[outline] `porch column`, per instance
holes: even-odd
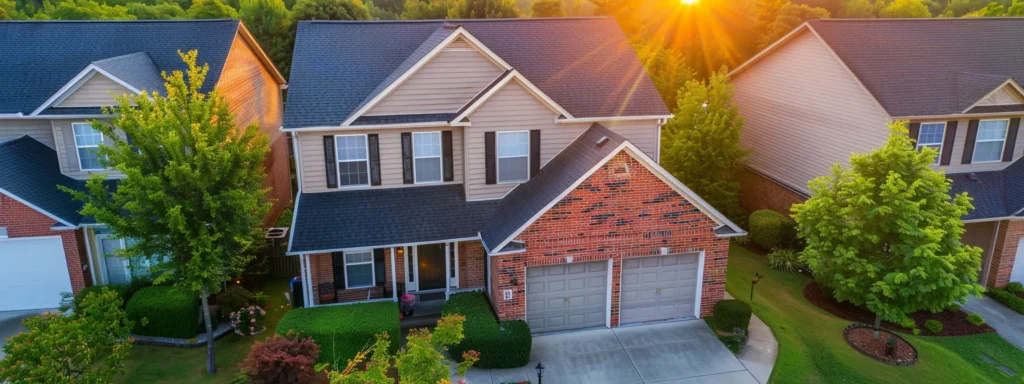
[[[86,251],[88,264],[93,285],[97,286],[101,285],[98,279],[96,266],[93,259],[93,255],[91,247],[91,243],[90,239],[91,235],[90,231],[88,227],[87,227],[82,230]]]
[[[392,283],[393,301],[398,302],[397,289],[397,280],[396,267],[395,248],[391,246],[390,250],[391,268]]]
[[[310,263],[311,259],[309,254],[302,254],[300,260],[300,268],[302,273],[304,304],[305,307],[311,307],[315,306],[315,303],[313,295],[313,284],[311,276],[311,272]]]
[[[299,254],[298,258],[300,263],[300,278],[302,282],[303,302],[303,306],[309,305],[306,299],[306,295],[308,278],[306,275],[305,265],[306,255],[304,254]]]
[[[448,300],[450,295],[450,275],[451,267],[450,265],[451,261],[450,259],[451,255],[450,251],[451,243],[445,243],[445,266],[444,273],[445,295],[445,300]]]

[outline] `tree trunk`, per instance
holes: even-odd
[[[881,315],[877,314],[876,315],[874,322],[874,339],[878,339],[879,335],[880,327],[882,319]]]
[[[212,374],[216,373],[214,346],[214,333],[208,301],[209,294],[204,289],[201,295],[201,302],[207,336],[207,350],[208,354],[207,361],[207,370],[208,374]]]

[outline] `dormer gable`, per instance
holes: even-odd
[[[1024,104],[1024,94],[1021,93],[1020,88],[1016,83],[1011,80],[1008,80],[1013,83],[1006,83],[997,88],[988,95],[977,102],[976,106],[992,106],[1009,105]]]
[[[143,90],[158,91],[163,90],[163,80],[158,69],[148,54],[141,52],[128,54],[95,61],[91,63],[70,80],[31,114],[36,115],[50,107],[103,107],[117,105],[114,97],[127,94],[141,94]]]

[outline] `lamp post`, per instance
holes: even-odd
[[[542,380],[543,372],[545,368],[542,363],[539,362],[535,368],[537,373],[538,380],[538,384],[542,384]]]
[[[752,280],[750,296],[750,301],[753,302],[754,290],[754,289],[760,278],[761,277],[759,273],[755,272],[755,274]]]

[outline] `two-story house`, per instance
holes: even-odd
[[[885,123],[898,120],[909,120],[909,134],[918,147],[931,147],[940,151],[934,166],[952,178],[954,194],[967,191],[976,209],[962,219],[967,229],[962,242],[984,248],[981,283],[1002,288],[1010,281],[1024,281],[1024,263],[1013,263],[1024,254],[1024,162],[1024,136],[1018,135],[1020,119],[1024,114],[1024,91],[1020,82],[1024,77],[1024,48],[1012,40],[1024,30],[1024,19],[1015,18],[975,19],[812,20],[804,24],[732,72],[736,102],[746,122],[741,144],[753,150],[742,185],[741,204],[748,210],[770,208],[787,214],[791,205],[808,198],[807,182],[826,173],[835,162],[846,164],[852,153],[867,153],[885,142],[889,133]]]
[[[110,141],[88,123],[108,118],[100,108],[115,105],[114,95],[137,94],[146,91],[165,94],[161,73],[187,69],[177,52],[198,49],[198,62],[210,65],[203,92],[217,91],[224,97],[239,126],[257,123],[269,137],[272,150],[265,164],[273,207],[264,222],[270,226],[291,201],[291,190],[287,138],[279,129],[283,118],[282,89],[286,82],[239,20],[197,20],[189,21],[52,21],[0,22],[0,94],[0,293],[0,311],[58,307],[62,292],[77,292],[87,285],[126,284],[134,275],[148,273],[144,260],[135,262],[111,256],[132,239],[113,238],[106,227],[79,213],[82,205],[56,186],[80,189],[92,174],[107,174],[112,186],[121,175],[102,166],[94,148]]]
[[[745,233],[658,166],[660,126],[671,117],[626,38],[612,18],[368,22],[311,21],[299,23],[283,129],[292,135],[300,183],[289,253],[300,257],[307,305],[395,299],[401,291],[416,295],[420,301],[442,300],[455,291],[485,290],[500,319],[525,319],[536,332],[706,316],[723,296],[729,237]]]

